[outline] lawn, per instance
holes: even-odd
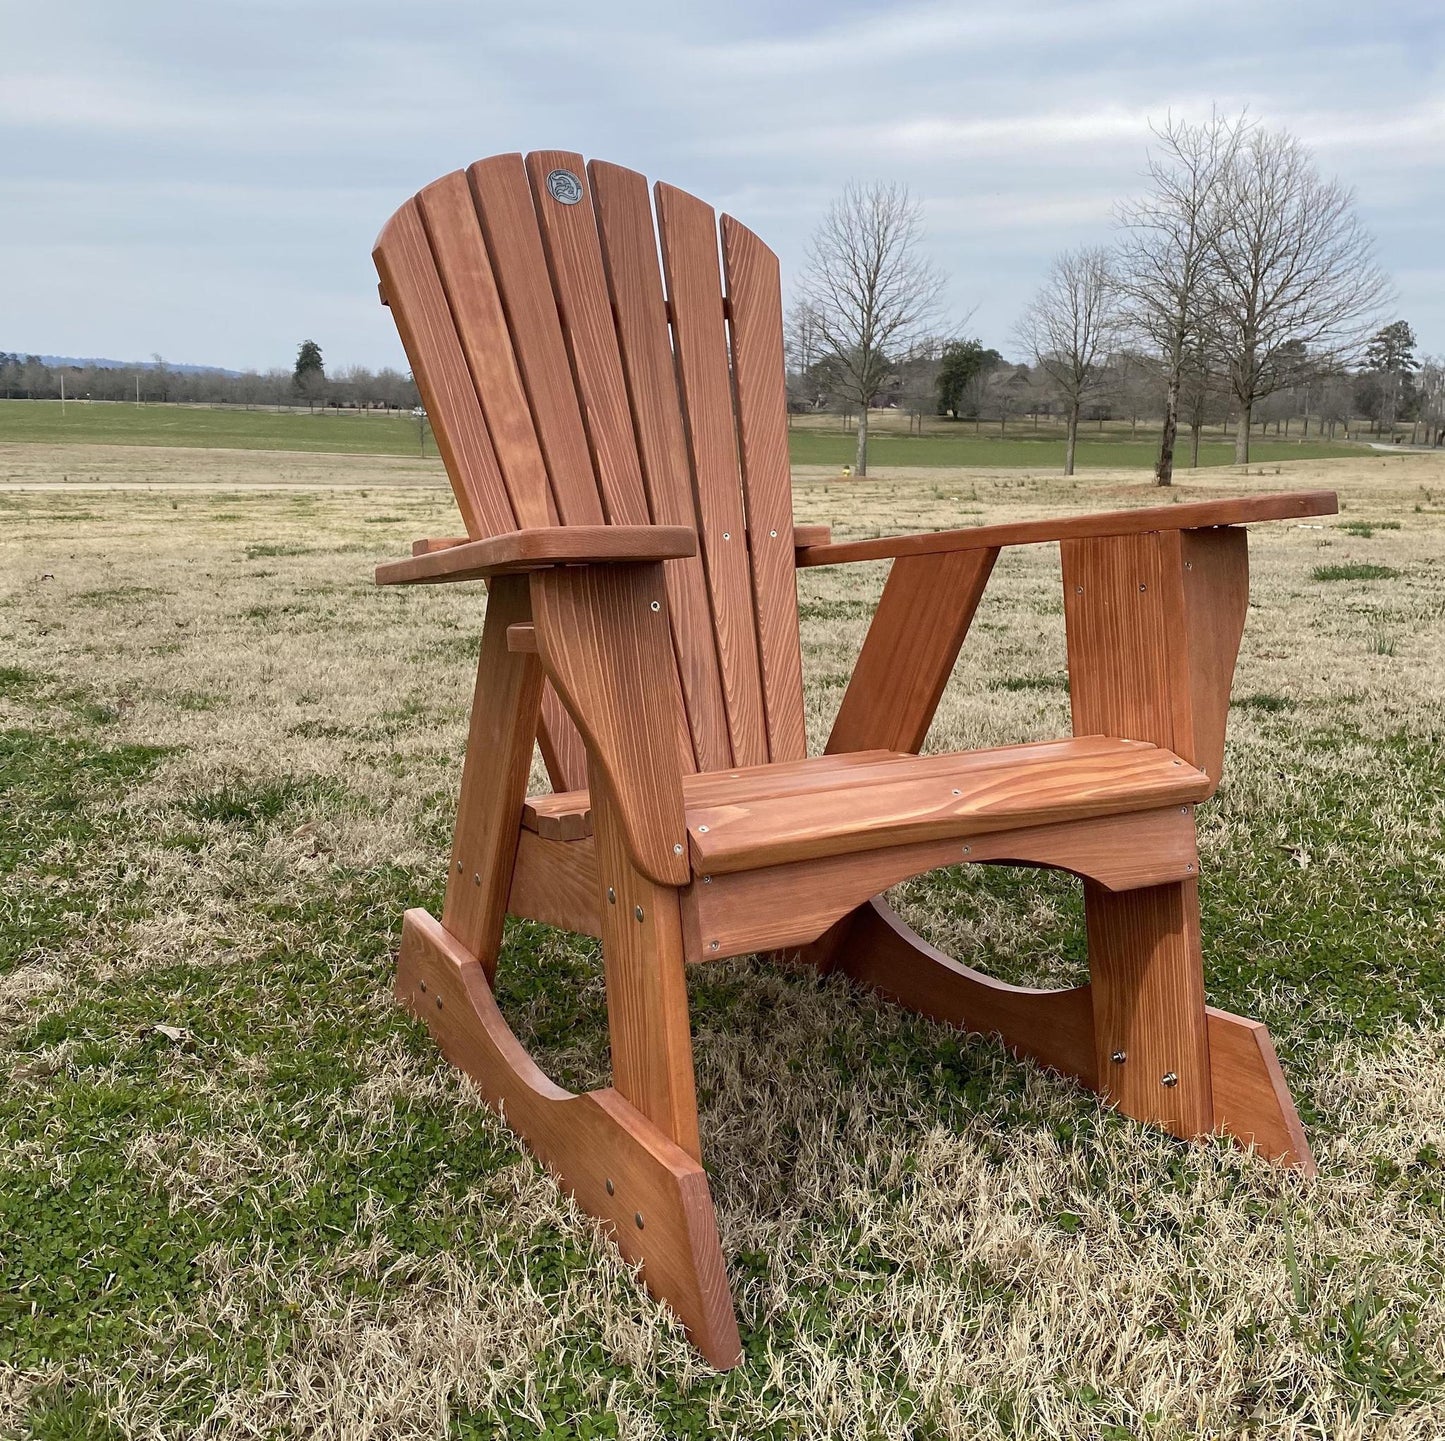
[[[0,1432],[41,1438],[850,1438],[1438,1438],[1445,1430],[1445,562],[1445,465],[1438,457],[1308,463],[1265,478],[1218,475],[1180,495],[1333,483],[1347,509],[1319,523],[1259,527],[1224,787],[1200,813],[1207,982],[1212,1002],[1270,1024],[1321,1168],[1307,1181],[1219,1144],[1191,1148],[1117,1118],[1079,1087],[830,981],[745,957],[691,973],[704,1145],[746,1348],[738,1370],[713,1376],[609,1248],[389,999],[402,907],[439,906],[484,595],[474,586],[377,592],[370,567],[457,523],[440,477],[374,462],[361,489],[347,461],[310,461],[290,491],[261,491],[256,457],[199,454],[148,490],[34,489],[57,463],[8,448],[0,493],[0,1235]],[[1068,731],[1057,555],[1032,548],[1005,552],[943,703],[931,747],[984,746]],[[1082,914],[1076,882],[1050,873],[979,867],[933,874],[894,893],[902,913],[946,950],[1008,979],[1063,985],[1082,975]],[[848,534],[979,522],[1151,499],[1126,472],[1079,480],[944,470],[863,484],[799,481],[797,513]],[[573,1088],[606,1083],[606,1028],[597,947],[536,925],[512,925],[498,975],[503,1008],[550,1074]],[[801,573],[809,727],[821,744],[883,577],[875,566]],[[112,459],[70,448],[71,474],[105,472]]]
[[[423,452],[417,421],[410,415],[358,412],[317,413],[110,403],[88,404],[0,400],[0,443],[139,445],[414,456]],[[923,436],[897,433],[907,418],[896,412],[878,414],[869,452],[875,467],[1001,466],[1061,470],[1065,446],[1060,432],[1034,433],[1026,420],[1016,421],[1013,433],[1001,438],[992,424],[976,433],[971,425],[930,420]],[[1142,428],[1134,439],[1127,425],[1112,423],[1103,432],[1089,427],[1079,440],[1079,467],[1150,468],[1156,460],[1157,436]],[[854,463],[854,438],[835,421],[809,418],[795,424],[789,436],[794,465],[840,467]],[[1268,463],[1358,455],[1357,447],[1283,439],[1256,439],[1251,460]],[[1200,449],[1203,467],[1233,463],[1233,442],[1210,438]],[[423,450],[434,457],[435,447],[429,428]],[[1187,441],[1180,454],[1181,468],[1187,456]]]
[[[975,434],[971,426],[958,425],[917,436],[883,433],[870,436],[869,463],[873,468],[912,467],[994,466],[1046,470],[1062,470],[1065,445],[1061,434],[1032,435],[1024,421],[1016,434],[1000,437],[995,424]],[[1139,439],[1129,439],[1127,427],[1114,426],[1102,433],[1081,433],[1076,458],[1078,468],[1152,468],[1158,456],[1158,435],[1141,430]],[[836,429],[794,427],[790,435],[790,453],[794,465],[850,466],[854,460],[855,437]],[[1358,449],[1345,445],[1270,439],[1255,439],[1251,446],[1251,464],[1344,457],[1358,454]],[[1234,457],[1233,441],[1213,440],[1201,444],[1200,467],[1232,465]],[[1175,458],[1182,476],[1189,455],[1187,439]]]

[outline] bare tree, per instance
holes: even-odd
[[[923,229],[921,207],[901,185],[876,183],[865,186],[848,185],[811,238],[798,290],[801,301],[812,311],[822,348],[834,363],[839,387],[838,399],[859,409],[855,475],[867,474],[868,407],[888,378],[893,363],[923,338],[938,307],[944,278],[921,252]]]
[[[1054,262],[1047,279],[1021,320],[1017,336],[1063,401],[1068,422],[1064,474],[1073,475],[1079,418],[1085,400],[1104,381],[1104,365],[1119,336],[1118,288],[1108,252],[1098,247],[1064,253]]]
[[[1195,125],[1171,118],[1153,132],[1157,143],[1148,156],[1147,171],[1152,187],[1149,195],[1118,207],[1117,220],[1124,231],[1118,268],[1130,326],[1161,356],[1164,385],[1164,419],[1155,477],[1159,485],[1171,485],[1184,373],[1201,331],[1208,265],[1226,212],[1220,201],[1221,184],[1233,164],[1247,126],[1243,115],[1233,121],[1214,113],[1208,122]]]
[[[1435,447],[1445,445],[1445,359],[1428,356],[1421,362],[1418,387],[1420,417],[1425,426],[1426,444]]]
[[[1287,131],[1255,129],[1242,139],[1219,187],[1224,216],[1213,237],[1207,273],[1207,323],[1223,360],[1239,417],[1234,461],[1247,463],[1252,412],[1257,401],[1319,369],[1336,367],[1357,354],[1390,287],[1374,260],[1373,241],[1357,217],[1351,191],[1320,176],[1307,149]]]

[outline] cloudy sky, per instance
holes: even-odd
[[[257,367],[291,364],[299,339],[317,338],[330,364],[405,364],[387,314],[377,303],[369,244],[395,204],[437,175],[499,150],[573,148],[667,179],[744,218],[779,250],[786,279],[827,201],[848,179],[901,179],[925,202],[931,252],[951,277],[950,305],[985,342],[1007,349],[1012,324],[1058,249],[1109,238],[1112,203],[1138,188],[1152,119],[1241,109],[1300,134],[1325,168],[1352,187],[1424,350],[1445,352],[1445,4],[1440,0],[1085,0],[912,3],[644,0],[551,4],[528,0],[62,0],[0,0],[0,349]]]

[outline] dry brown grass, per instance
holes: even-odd
[[[1213,993],[1274,1026],[1318,1148],[1321,1177],[1305,1182],[1222,1147],[1187,1148],[1112,1118],[1074,1086],[852,993],[741,959],[694,973],[705,1146],[750,1352],[733,1377],[714,1382],[609,1248],[390,1007],[384,954],[361,966],[314,912],[336,896],[384,934],[396,900],[435,888],[442,870],[483,597],[471,588],[376,592],[369,568],[421,535],[454,533],[455,513],[435,466],[388,460],[165,450],[0,447],[0,663],[29,677],[0,696],[0,728],[173,748],[119,795],[108,821],[82,849],[47,840],[14,869],[15,894],[75,893],[61,936],[20,948],[0,975],[0,1064],[11,1076],[6,1185],[86,1186],[88,1152],[47,1108],[63,1087],[122,1087],[139,1075],[211,1118],[200,1127],[141,1110],[110,1137],[118,1172],[174,1218],[234,1218],[238,1206],[288,1208],[369,1169],[427,1116],[439,1131],[406,1218],[446,1228],[443,1244],[399,1241],[384,1192],[369,1189],[340,1233],[290,1239],[228,1231],[196,1252],[197,1288],[179,1305],[137,1306],[121,1342],[73,1339],[0,1370],[0,1428],[38,1434],[385,1437],[581,1434],[581,1416],[626,1437],[1435,1437],[1445,1434],[1445,1030],[1438,1021],[1442,912],[1394,896],[1440,895],[1442,795],[1420,790],[1445,730],[1445,461],[1431,456],[1297,464],[1269,474],[1207,473],[1179,499],[1325,483],[1342,491],[1340,520],[1260,527],[1225,789],[1202,817]],[[929,740],[939,750],[1065,733],[1061,606],[1052,550],[1005,553]],[[1154,501],[1136,472],[1062,479],[1023,472],[933,470],[842,486],[823,474],[798,476],[797,515],[856,536]],[[900,889],[901,909],[935,941],[1012,977],[1067,980],[1079,972],[1077,897],[1069,881],[992,873],[938,876]],[[574,1085],[604,1081],[600,979],[591,948],[543,933],[513,961],[513,1017],[551,1070]],[[809,730],[821,746],[884,573],[875,566],[802,573]],[[306,992],[264,989],[295,957],[348,978],[346,1015],[309,1014]],[[155,1022],[185,1014],[200,1039],[137,1056],[139,1022],[114,999],[70,1021],[81,1000],[152,996]],[[287,1044],[319,1067],[314,1089],[277,1091],[275,1009],[298,1012]],[[1310,573],[1322,564],[1386,564],[1395,579],[1321,584]],[[273,814],[237,823],[215,797],[279,796]],[[1368,938],[1385,935],[1390,969],[1351,969]],[[445,1158],[480,1156],[455,1187]],[[225,1026],[204,1026],[208,977]],[[1344,520],[1399,525],[1355,537]],[[346,1083],[321,1078],[344,1052]]]

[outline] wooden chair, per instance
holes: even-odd
[[[1309,1168],[1308,1147],[1264,1026],[1205,1006],[1194,808],[1219,782],[1230,683],[1247,604],[1246,522],[1333,513],[1330,493],[1285,494],[847,543],[792,519],[778,262],[750,231],[709,206],[662,183],[617,166],[552,151],[494,156],[434,182],[400,208],[381,233],[374,256],[466,524],[466,538],[418,541],[412,557],[378,568],[381,585],[487,580],[488,600],[443,916],[406,912],[395,991],[585,1210],[602,1219],[713,1365],[735,1364],[740,1344],[700,1150],[685,965],[756,951],[792,952],[936,1019],[982,1033],[1095,1089],[1123,1112],[1189,1138],[1225,1131],[1273,1158]],[[918,755],[1000,547],[1060,543],[1074,737],[961,754]],[[966,861],[1055,867],[1083,877],[1091,983],[1045,992],[997,983],[930,948],[891,912],[879,893],[913,875]],[[614,1085],[571,1095],[548,1081],[501,1018],[491,988],[507,913],[602,938]],[[890,558],[894,562],[823,756],[807,756],[794,567]],[[526,797],[535,738],[555,793]]]

